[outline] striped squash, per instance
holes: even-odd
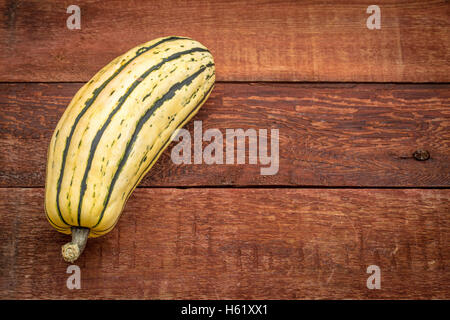
[[[112,230],[117,222],[127,200],[139,182],[151,168],[168,145],[172,134],[192,118],[209,96],[215,81],[215,69],[212,55],[202,44],[189,38],[173,36],[153,40],[134,48],[113,60],[101,70],[75,94],[56,127],[49,146],[46,175],[45,208],[47,219],[56,230],[66,234],[72,234],[72,241],[62,248],[64,260],[74,262],[84,249],[88,237],[98,237]]]

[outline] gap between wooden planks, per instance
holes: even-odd
[[[190,186],[274,186],[369,187],[450,187],[450,84],[337,84],[253,83],[218,83],[210,98],[187,127],[193,139],[194,121],[202,121],[203,131],[217,127],[225,137],[226,129],[278,129],[280,163],[277,175],[261,175],[260,168],[266,166],[249,164],[248,157],[245,165],[205,164],[174,164],[170,157],[174,141],[142,182],[140,186],[167,187]],[[48,84],[34,83],[4,84],[0,85],[0,103],[2,111],[0,117],[0,187],[44,187],[46,156],[47,148],[55,126],[70,100],[81,85],[80,83],[54,83]],[[417,161],[412,156],[415,150],[425,149],[431,154],[428,161]]]
[[[191,1],[160,0],[156,1],[134,1],[132,5],[119,0],[105,2],[92,0],[78,1],[81,12],[81,30],[69,30],[66,25],[68,3],[48,0],[20,2],[1,0],[0,11],[4,13],[0,25],[0,81],[43,82],[68,81],[87,81],[101,68],[117,56],[140,44],[162,36],[177,35],[187,36],[199,41],[209,48],[215,58],[218,80],[235,81],[346,81],[385,82],[450,82],[450,25],[448,1],[403,1],[379,0],[376,4],[381,8],[381,30],[369,30],[365,24],[369,16],[366,11],[373,1],[364,0],[339,2],[307,1]]]
[[[0,256],[0,299],[68,298],[97,299],[112,298],[133,299],[294,299],[311,298],[364,299],[368,298],[437,299],[449,299],[450,275],[448,271],[450,258],[450,190],[436,190],[274,189],[137,189],[129,200],[117,226],[107,236],[89,240],[86,250],[76,263],[81,269],[81,290],[67,290],[66,285],[68,264],[62,261],[59,248],[70,238],[53,229],[45,219],[43,209],[44,188],[0,188],[0,195]],[[381,269],[381,290],[369,290],[366,286],[368,265],[378,265]]]

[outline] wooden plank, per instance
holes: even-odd
[[[43,215],[43,189],[0,188],[0,208],[3,216],[0,222],[0,298],[15,299],[32,298],[47,299],[73,298],[90,299],[114,298],[129,299],[314,299],[318,298],[359,299],[397,298],[408,299],[450,299],[450,275],[448,271],[450,259],[450,190],[398,189],[212,189],[138,189],[130,199],[117,227],[104,237],[89,240],[86,250],[76,263],[81,269],[81,290],[68,290],[66,286],[68,264],[60,257],[60,246],[70,238],[53,230]],[[378,265],[381,270],[381,290],[369,290],[366,286],[368,265]]]
[[[381,30],[369,30],[365,24],[369,16],[365,11],[374,1],[360,0],[327,2],[321,1],[194,1],[161,0],[155,1],[133,1],[132,5],[119,0],[102,1],[86,0],[76,2],[81,9],[81,30],[69,30],[65,24],[69,16],[65,11],[72,2],[66,1],[39,0],[22,2],[2,0],[0,4],[1,15],[0,32],[0,81],[33,81],[37,82],[74,81],[87,81],[102,67],[118,55],[139,44],[164,35],[182,35],[192,37],[210,48],[216,60],[218,80],[245,81],[305,81],[448,82],[450,78],[450,3],[444,0],[415,1],[381,0],[376,2],[381,10]]]
[[[194,120],[202,122],[203,132],[216,127],[225,137],[227,128],[236,129],[279,129],[279,171],[274,175],[261,175],[261,168],[268,165],[250,164],[247,157],[245,164],[174,164],[171,159],[171,150],[177,143],[173,142],[140,185],[145,186],[253,186],[259,185],[298,186],[350,186],[449,187],[450,180],[450,85],[320,84],[218,83],[211,97]],[[81,84],[0,84],[0,150],[0,186],[12,186],[35,187],[44,185],[47,148],[54,128],[65,107]],[[411,155],[421,148],[431,153],[428,161],[417,161]],[[194,139],[194,124],[192,120],[187,127]]]

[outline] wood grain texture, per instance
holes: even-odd
[[[296,299],[309,298],[366,299],[371,298],[450,299],[450,213],[449,190],[423,190],[285,189],[138,189],[130,199],[116,228],[104,237],[89,240],[86,250],[76,263],[81,269],[81,290],[67,290],[66,285],[68,264],[62,261],[59,247],[67,241],[68,237],[55,231],[45,219],[43,211],[43,189],[0,188],[0,255],[0,298],[53,299],[67,298],[96,299],[107,298],[144,299]],[[374,264],[381,268],[381,290],[367,290],[367,267]]]
[[[237,81],[305,81],[448,82],[450,78],[450,3],[444,0],[413,1],[381,0],[376,3],[381,8],[381,30],[369,30],[366,26],[367,8],[374,1],[356,0],[335,3],[320,1],[179,1],[175,0],[153,1],[133,1],[133,5],[119,0],[102,1],[86,0],[76,2],[81,9],[81,30],[69,30],[66,26],[68,1],[55,2],[50,0],[20,1],[0,0],[0,81],[32,81],[39,82],[74,81],[87,81],[102,67],[118,55],[139,44],[165,35],[182,35],[192,37],[210,48],[216,61],[218,80]]]
[[[171,150],[177,143],[173,142],[140,185],[145,186],[367,186],[450,187],[450,85],[321,84],[219,83],[204,106],[193,120],[201,120],[204,133],[207,129],[218,128],[225,137],[226,129],[278,129],[280,161],[278,174],[271,176],[261,174],[260,170],[267,165],[245,163],[241,165],[213,164],[174,164],[171,159]],[[0,84],[0,91],[0,162],[0,186],[33,187],[44,185],[46,157],[47,148],[53,131],[66,106],[81,84]],[[417,161],[411,155],[418,149],[427,150],[432,158],[426,161]],[[187,127],[194,138],[194,124],[192,120]]]

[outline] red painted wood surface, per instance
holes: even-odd
[[[449,81],[450,76],[450,20],[449,1],[414,1],[382,0],[375,2],[381,8],[381,30],[369,30],[365,24],[369,16],[365,11],[374,1],[360,0],[331,2],[317,1],[207,1],[143,0],[130,3],[118,0],[100,1],[76,1],[81,10],[81,30],[69,30],[66,25],[68,7],[73,2],[48,0],[20,1],[1,0],[0,8],[3,13],[0,17],[0,81],[87,81],[102,67],[114,58],[137,45],[161,36],[180,35],[192,37],[207,46],[215,57],[218,80],[235,81],[315,81],[442,82]]]
[[[66,286],[68,264],[61,259],[60,246],[70,238],[55,231],[43,217],[43,188],[2,188],[0,208],[2,212],[0,242],[1,261],[0,296],[4,298],[58,299],[63,298],[97,299],[101,298],[140,299],[302,299],[306,298],[365,299],[371,298],[438,299],[448,298],[450,283],[449,267],[450,255],[448,248],[450,232],[450,190],[300,189],[138,189],[130,199],[118,225],[104,237],[90,240],[84,253],[76,263],[81,269],[81,290],[69,290]],[[368,290],[366,286],[368,265],[378,265],[381,269],[381,290]]]
[[[381,30],[369,30],[366,25],[368,1],[206,1],[77,1],[81,9],[81,30],[68,30],[66,25],[68,1],[0,1],[0,212],[0,299],[118,299],[450,299],[450,129],[450,2],[381,0]],[[165,35],[187,35],[205,44],[215,56],[218,83],[210,98],[194,120],[202,120],[203,129],[279,129],[280,165],[277,175],[262,176],[259,165],[175,165],[170,158],[171,145],[130,199],[116,228],[104,237],[91,240],[77,264],[81,269],[82,290],[69,290],[66,286],[68,264],[61,259],[60,246],[70,238],[55,231],[45,219],[43,204],[47,145],[59,118],[76,90],[111,59],[140,43]],[[368,265],[381,267],[381,290],[369,290],[366,285]],[[422,162],[413,158],[414,151],[426,150],[431,158]],[[193,121],[186,128],[193,134]]]
[[[178,143],[174,141],[141,184],[143,186],[341,186],[449,187],[450,181],[450,86],[446,85],[324,84],[287,84],[219,83],[214,90],[211,97],[187,127],[191,135],[192,164],[175,165],[171,159],[171,149]],[[5,151],[0,156],[3,165],[0,169],[0,186],[38,187],[44,185],[47,147],[54,129],[67,104],[81,84],[2,84],[0,88],[0,103],[4,111],[0,118],[0,148]],[[262,175],[260,169],[269,165],[249,164],[248,153],[245,164],[193,164],[194,121],[202,121],[203,132],[213,128],[219,129],[224,137],[224,158],[226,154],[226,129],[268,129],[278,129],[280,162],[277,175]],[[413,156],[414,151],[423,149],[431,153],[428,161],[417,161]],[[211,142],[203,142],[205,147]]]

